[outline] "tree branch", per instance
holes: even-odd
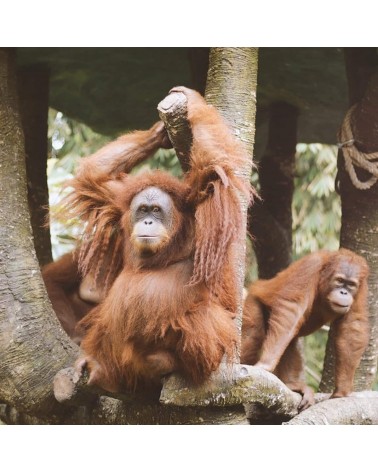
[[[234,364],[230,366],[223,363],[207,382],[199,386],[192,386],[179,376],[172,375],[164,384],[160,398],[162,404],[188,407],[197,406],[219,407],[253,403],[259,403],[271,412],[280,415],[295,416],[298,412],[298,406],[301,400],[301,395],[292,391],[274,375],[260,368],[241,364]]]
[[[88,371],[84,369],[83,373],[80,374],[74,367],[69,367],[59,371],[55,376],[53,382],[53,387],[54,395],[57,401],[72,406],[79,406],[91,403],[100,396],[106,396],[120,400],[125,403],[136,402],[149,402],[158,400],[158,395],[148,391],[144,392],[139,392],[136,394],[131,392],[113,393],[108,392],[94,385],[88,385]]]
[[[199,386],[194,386],[178,375],[172,375],[165,380],[160,397],[160,401],[163,405],[179,407],[231,407],[251,403],[259,403],[271,413],[293,417],[298,413],[298,406],[301,400],[301,395],[290,390],[274,375],[260,368],[239,364],[230,365],[222,364],[218,371],[214,373],[208,381]],[[81,375],[71,367],[60,371],[54,378],[54,396],[61,403],[78,406],[92,403],[94,399],[101,395],[105,395],[128,403],[136,401],[145,402],[153,401],[152,396],[128,393],[113,394],[87,384],[88,376],[86,371]]]
[[[363,392],[354,392],[350,397],[331,399],[317,403],[310,408],[304,411],[291,420],[282,424],[289,425],[347,425],[378,424],[378,392],[369,391]]]
[[[170,94],[160,102],[157,108],[161,119],[164,123],[168,133],[168,135],[184,172],[188,171],[190,167],[189,162],[190,151],[192,143],[192,135],[190,126],[187,120],[187,100],[184,94],[180,92],[170,93]]]

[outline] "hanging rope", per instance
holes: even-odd
[[[365,190],[370,188],[378,181],[378,152],[370,153],[364,153],[358,150],[354,144],[355,141],[353,135],[351,127],[351,117],[357,105],[353,105],[346,114],[340,130],[338,138],[339,140],[338,147],[342,149],[345,162],[345,166],[355,187],[361,190]],[[355,167],[361,168],[369,172],[372,176],[368,181],[360,181],[356,174]]]

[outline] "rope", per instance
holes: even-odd
[[[357,105],[353,105],[346,114],[338,136],[339,140],[338,147],[342,150],[345,162],[346,169],[355,187],[361,190],[365,190],[370,188],[378,181],[378,152],[370,153],[363,153],[356,148],[351,126],[351,117]],[[355,167],[361,168],[369,172],[372,176],[370,179],[364,182],[359,180],[356,174]]]

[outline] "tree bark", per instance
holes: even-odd
[[[267,147],[265,153],[260,162],[259,169],[260,195],[263,201],[257,201],[255,205],[250,207],[249,212],[250,217],[249,232],[253,238],[253,244],[258,264],[259,278],[269,279],[288,266],[292,260],[292,201],[294,189],[294,178],[295,158],[297,139],[297,127],[298,109],[284,102],[276,102],[271,105],[269,113],[269,129]]]
[[[366,258],[370,268],[369,287],[369,317],[371,331],[369,345],[364,354],[355,376],[355,391],[371,389],[377,371],[378,348],[377,344],[378,334],[378,294],[376,289],[378,282],[378,254],[375,250],[378,246],[378,215],[377,211],[378,203],[378,183],[366,191],[355,188],[345,168],[342,148],[338,155],[338,175],[342,209],[342,222],[340,238],[340,246],[352,250]],[[352,128],[356,146],[360,151],[369,153],[378,151],[378,77],[376,52],[368,48],[347,48],[345,52],[350,101],[351,106],[358,103],[353,116]],[[332,391],[334,384],[333,374],[334,370],[333,337],[333,331],[331,327],[327,345],[324,370],[320,387],[320,391]],[[359,178],[366,180],[366,172],[356,170]]]
[[[51,262],[52,258],[50,230],[46,222],[46,218],[48,213],[49,197],[47,182],[47,165],[48,149],[47,145],[48,127],[49,87],[49,75],[47,69],[42,66],[33,66],[19,70],[19,86],[20,108],[25,142],[26,164],[29,209],[36,253],[41,266]]]
[[[360,397],[356,396],[343,398],[332,399],[318,403],[298,415],[286,423],[282,424],[289,425],[378,425],[378,392],[359,392]]]
[[[255,137],[256,96],[258,61],[258,48],[210,48],[209,65],[205,97],[208,103],[214,105],[225,119],[229,123],[235,134],[244,144],[251,157],[247,168],[237,170],[238,175],[249,181],[251,177],[253,149]],[[241,334],[242,318],[243,292],[245,272],[246,239],[244,233],[234,248],[235,257],[234,258],[238,280],[240,297],[237,324],[239,332]],[[248,205],[246,201],[241,201],[245,222],[245,229],[247,226],[247,215]]]
[[[181,93],[171,93],[160,102],[157,108],[161,119],[164,123],[168,133],[171,142],[175,150],[178,159],[184,173],[188,171],[190,167],[190,152],[192,141],[192,133],[187,121],[187,101],[185,95]]]
[[[78,350],[66,336],[53,312],[40,275],[39,266],[33,245],[27,199],[24,142],[17,101],[15,62],[15,51],[7,49],[0,49],[0,239],[0,399],[10,405],[14,405],[20,410],[35,414],[43,412],[45,414],[61,408],[52,395],[51,383],[55,372],[72,362]]]

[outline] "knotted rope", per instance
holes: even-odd
[[[358,150],[354,144],[355,142],[351,127],[351,117],[357,105],[353,105],[346,114],[338,136],[339,141],[338,146],[342,151],[344,157],[346,169],[355,187],[361,190],[365,190],[370,188],[378,181],[378,152],[370,153],[364,153]],[[355,167],[361,168],[369,172],[372,176],[368,181],[360,181],[356,174]]]

